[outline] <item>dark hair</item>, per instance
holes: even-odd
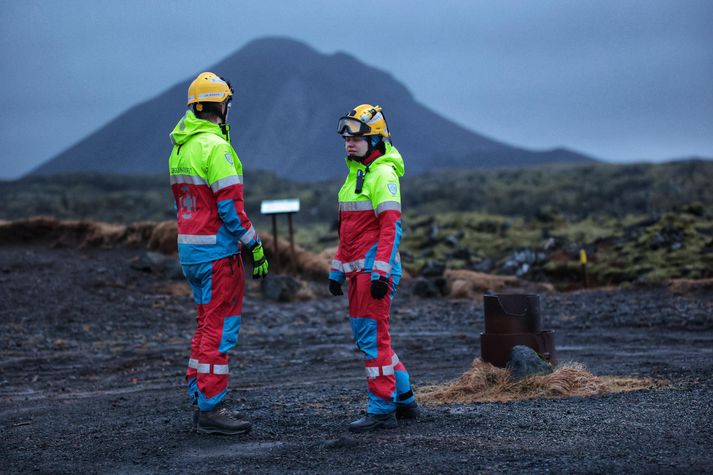
[[[222,103],[218,102],[204,102],[200,104],[204,107],[202,111],[197,111],[194,105],[193,109],[195,114],[197,118],[202,119],[214,118],[221,119],[223,118],[222,113]]]

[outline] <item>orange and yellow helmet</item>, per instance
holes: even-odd
[[[201,111],[202,107],[201,103],[206,102],[223,102],[228,99],[232,98],[233,92],[230,82],[222,78],[211,72],[202,72],[193,81],[188,88],[187,105],[196,104],[196,110]]]
[[[345,136],[368,136],[379,135],[385,138],[391,137],[380,105],[373,106],[369,104],[362,104],[357,106],[349,113],[339,119],[338,126],[338,134]]]

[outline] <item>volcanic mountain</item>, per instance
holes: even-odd
[[[507,145],[465,129],[417,102],[407,88],[384,70],[367,65],[345,53],[323,54],[300,42],[283,38],[266,38],[253,41],[219,63],[205,68],[231,80],[236,91],[230,117],[232,141],[246,170],[263,169],[300,181],[314,181],[338,176],[344,173],[343,143],[336,133],[337,119],[359,103],[376,103],[383,107],[396,146],[405,156],[407,174],[440,169],[533,165],[542,163],[591,161],[589,157],[561,148],[543,151],[532,151]],[[44,175],[80,171],[93,171],[138,174],[167,172],[167,160],[171,150],[168,134],[183,114],[187,87],[192,78],[186,79],[149,100],[134,106],[76,144],[35,169],[31,174]]]

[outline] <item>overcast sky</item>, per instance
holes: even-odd
[[[16,178],[62,151],[131,106],[197,74],[254,39],[265,36],[283,36],[302,40],[323,53],[346,52],[366,63],[387,70],[410,89],[420,102],[470,129],[508,143],[534,149],[564,146],[610,161],[656,161],[693,155],[713,157],[713,0],[675,0],[479,1],[469,0],[426,2],[407,0],[337,2],[333,0],[293,1],[214,1],[1,0],[0,5],[0,47],[2,75],[0,99],[5,115],[0,133],[0,179]]]

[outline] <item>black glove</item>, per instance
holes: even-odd
[[[382,299],[388,293],[389,287],[389,280],[384,277],[381,277],[377,280],[371,280],[371,286],[370,290],[371,296],[375,299]]]
[[[329,289],[330,293],[334,296],[338,296],[343,295],[343,290],[342,292],[341,284],[335,280],[329,279]]]

